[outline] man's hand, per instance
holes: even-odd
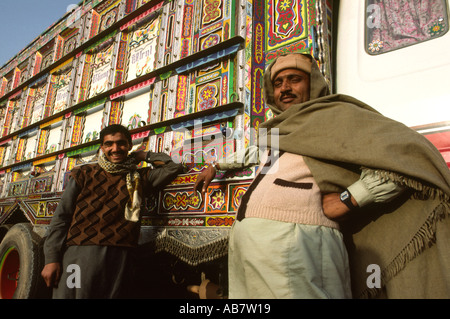
[[[201,194],[206,193],[206,191],[210,183],[214,178],[216,174],[216,169],[211,165],[210,165],[205,169],[198,175],[197,174],[197,179],[194,185],[194,190],[195,194],[201,187]]]
[[[340,218],[346,215],[350,210],[345,204],[341,202],[339,193],[331,193],[329,194],[324,194],[322,197],[322,205],[324,214],[330,219],[335,220]],[[352,198],[351,198],[353,205],[357,206],[356,201]]]
[[[138,152],[133,152],[129,155],[132,156],[136,159],[137,164],[138,163],[139,163],[146,160],[147,152],[143,151],[136,151]]]
[[[50,263],[45,265],[41,273],[42,278],[43,277],[46,284],[49,288],[57,287],[59,281],[61,277],[61,264],[58,262],[54,263]]]

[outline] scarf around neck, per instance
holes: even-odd
[[[125,210],[124,216],[126,220],[133,222],[137,222],[139,219],[141,202],[142,204],[141,191],[140,176],[137,170],[137,166],[134,159],[129,156],[126,161],[122,163],[113,163],[107,160],[106,156],[103,154],[100,155],[98,163],[102,169],[111,174],[122,174],[126,173],[126,183],[130,198],[126,205]]]

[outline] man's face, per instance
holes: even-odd
[[[101,149],[105,155],[108,160],[113,163],[121,163],[125,161],[128,155],[128,153],[132,147],[129,143],[125,135],[119,133],[109,134],[104,136],[103,144],[101,145]]]
[[[287,110],[290,106],[308,101],[310,98],[310,76],[305,72],[298,69],[286,69],[279,72],[273,80],[274,96],[274,100],[277,107],[282,111]]]

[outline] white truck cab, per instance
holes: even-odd
[[[372,106],[385,116],[401,122],[423,134],[434,143],[450,167],[450,38],[448,16],[448,0],[407,1],[393,0],[388,1],[372,0],[357,1],[341,0],[339,6],[339,12],[337,24],[336,55],[336,92],[353,96]]]

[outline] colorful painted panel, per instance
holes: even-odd
[[[195,12],[194,7],[195,1],[189,0],[184,2],[184,8],[182,22],[182,27],[180,35],[181,36],[180,45],[180,58],[184,58],[192,54],[193,50],[193,41],[192,37],[193,33],[194,13]]]
[[[77,145],[81,143],[83,131],[84,120],[84,116],[75,116],[72,120],[73,129],[71,133],[71,138],[70,147],[76,146]]]
[[[226,186],[221,184],[209,187],[206,196],[206,205],[205,203],[206,208],[205,213],[227,213],[227,208],[228,194],[226,191]]]
[[[37,151],[36,152],[38,156],[41,155],[45,154],[45,151],[48,139],[49,134],[49,130],[47,129],[42,129],[40,132],[38,139],[39,142],[38,143]]]
[[[165,152],[166,154],[170,154],[170,151],[172,146],[173,132],[165,132],[166,128],[167,127],[163,127],[155,130],[156,135],[151,135],[149,138],[149,146],[148,150],[156,152]]]
[[[19,98],[14,101],[14,108],[11,123],[11,133],[15,132],[20,129],[21,120],[22,110],[22,98]]]
[[[231,212],[237,212],[239,206],[241,202],[241,200],[247,189],[250,184],[249,183],[237,184],[232,183],[228,185],[229,198],[228,205],[228,211]]]
[[[69,104],[70,93],[71,73],[71,69],[58,77],[57,82],[53,84],[53,88],[56,90],[55,95],[53,109],[53,114],[57,114],[67,108]]]
[[[4,174],[0,175],[0,194],[3,194],[6,187],[6,182],[7,178],[6,174],[2,173]],[[0,220],[3,214],[3,206],[0,206]],[[1,149],[0,151],[1,153]]]
[[[4,151],[3,152],[2,161],[0,162],[0,166],[6,166],[10,164],[11,160],[12,147],[11,144],[6,144],[8,145],[3,146]]]
[[[175,190],[165,191],[161,197],[160,208],[160,213],[166,214],[175,213],[180,214],[185,214],[202,212],[204,203],[200,195],[195,193],[194,193],[192,189],[186,189],[182,190]]]
[[[62,130],[61,126],[50,129],[46,146],[45,151],[46,154],[52,153],[58,151],[60,148],[60,144],[62,136]]]
[[[151,72],[155,70],[156,64],[156,59],[158,47],[158,38],[160,27],[160,16],[156,16],[141,28],[133,32],[128,35],[128,48],[129,50],[127,62],[127,68],[126,72],[127,76],[127,81],[130,81],[136,78]]]
[[[21,121],[21,129],[27,126],[40,120],[40,117],[33,119],[34,107],[39,103],[44,104],[44,100],[46,88],[46,83],[30,88],[28,92],[28,96],[22,120]]]
[[[176,35],[175,30],[177,6],[177,1],[175,0],[164,5],[162,9],[161,24],[159,47],[157,54],[157,67],[160,68],[167,65],[171,64],[173,60],[174,40]],[[179,10],[182,12],[182,9]]]
[[[17,84],[19,85],[25,82],[29,77],[29,66],[28,61],[25,61],[25,62],[18,66],[18,71],[16,75],[18,80],[18,82]]]
[[[91,29],[90,34],[90,38],[101,32],[106,29],[113,25],[119,18],[120,12],[120,1],[110,0],[104,0],[97,6],[95,8],[92,13]]]
[[[9,185],[8,196],[18,196],[25,195],[27,191],[27,187],[28,181],[23,181],[19,182],[16,182],[12,183]]]
[[[267,34],[266,51],[272,51],[279,48],[299,41],[299,40],[307,38],[308,34],[307,13],[307,0],[269,0],[267,3],[267,17],[268,17],[266,26],[267,30]]]
[[[39,218],[51,217],[53,216],[58,204],[58,199],[47,199],[45,200],[37,200],[25,201],[24,203],[25,207],[24,208],[34,216],[32,217]],[[51,184],[51,179],[50,179],[44,184],[40,183],[43,180],[39,180],[39,183],[41,188],[43,188],[42,185],[46,185],[49,181]]]
[[[176,89],[169,90],[169,84],[173,85],[175,79],[170,80],[166,79],[156,82],[152,94],[152,98],[150,120],[151,123],[156,123],[164,121],[170,119],[169,112],[169,108],[174,111],[173,105],[175,105],[170,103],[170,101],[175,101]]]
[[[201,17],[197,29],[197,25],[194,25],[194,41],[197,41],[196,51],[200,51],[226,40],[234,35],[234,22],[235,24],[234,14],[235,6],[237,5],[235,1],[227,0],[223,0],[219,1],[215,0],[203,0],[198,2],[199,5],[196,9],[200,11],[199,13]]]
[[[45,69],[51,65],[54,61],[54,57],[55,49],[54,51],[55,42],[53,39],[52,41],[45,45],[38,53],[39,58],[36,58],[36,62],[35,66],[37,73]],[[36,63],[40,61],[40,64]]]
[[[62,56],[64,56],[68,54],[74,50],[77,47],[78,43],[78,39],[81,27],[80,24],[80,20],[76,29],[72,26],[60,34],[63,39]]]
[[[45,97],[41,97],[43,96],[39,97],[38,97],[35,99],[32,113],[31,118],[31,123],[29,124],[33,124],[41,120],[44,111],[45,101]]]
[[[235,91],[235,84],[232,76],[235,64],[233,60],[227,60],[221,61],[212,62],[206,66],[197,70],[193,69],[189,72],[183,72],[183,74],[171,76],[168,80],[158,81],[155,85],[152,95],[150,122],[155,123],[193,113],[213,108],[218,106],[227,104],[231,101],[231,97]]]
[[[27,140],[24,152],[22,157],[24,161],[25,160],[28,160],[33,158],[36,154],[37,136],[35,135],[36,136],[28,137]]]
[[[128,95],[125,99],[123,104],[122,119],[121,124],[125,126],[131,130],[145,125],[147,124],[147,119],[149,111],[149,106],[150,96],[149,89],[148,87],[144,89],[136,91]]]
[[[25,138],[20,138],[17,143],[17,147],[15,155],[15,162],[17,163],[23,161],[23,158],[27,142],[27,139]]]
[[[103,121],[103,111],[101,110],[85,116],[84,119],[83,131],[82,138],[82,143],[86,143],[95,140],[99,138],[99,134],[101,130]]]
[[[88,97],[91,98],[104,92],[109,89],[109,83],[112,70],[111,71],[112,66],[114,49],[114,44],[112,44],[95,55],[93,58],[92,71],[89,89],[89,93]]]
[[[5,116],[2,127],[2,136],[5,136],[9,134],[11,126],[15,111],[15,102],[13,101],[8,101],[8,106],[6,110]]]
[[[41,193],[50,192],[52,187],[53,175],[49,176],[39,178],[35,178],[30,180],[30,184],[28,192],[31,194],[37,194]]]
[[[172,215],[180,214],[184,215],[193,214],[197,215],[199,220],[205,220],[197,214],[216,215],[226,215],[231,212],[236,212],[240,204],[242,197],[250,184],[250,180],[246,180],[231,182],[218,182],[214,181],[208,188],[207,192],[203,196],[199,193],[195,194],[191,186],[195,181],[195,175],[189,174],[184,175],[180,175],[170,186],[161,193],[159,214],[165,215],[169,215],[170,222],[175,227]],[[211,220],[210,226],[232,226],[222,220],[221,222]],[[204,222],[195,224],[195,226],[207,226]],[[186,187],[180,188],[173,188],[177,185],[183,185]]]
[[[5,159],[5,155],[6,147],[4,146],[0,146],[0,167],[4,166],[3,165],[3,163]],[[0,192],[1,194],[1,190]]]

